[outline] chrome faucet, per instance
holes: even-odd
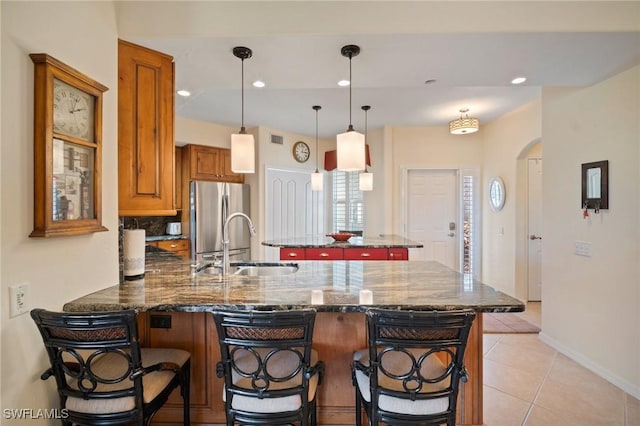
[[[228,228],[231,220],[236,217],[243,217],[247,222],[251,235],[254,236],[256,235],[256,230],[249,216],[245,214],[240,212],[236,212],[228,216],[223,226],[223,231],[222,246],[223,250],[222,271],[222,275],[226,277],[229,273],[230,266],[229,255],[229,233]]]

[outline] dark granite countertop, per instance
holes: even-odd
[[[96,311],[130,309],[164,311],[204,311],[223,308],[252,309],[293,309],[309,307],[328,312],[360,312],[371,306],[398,309],[422,310],[472,308],[480,312],[524,312],[524,303],[476,280],[464,276],[436,262],[404,261],[299,261],[299,271],[289,275],[253,277],[249,276],[231,276],[225,279],[220,276],[203,273],[192,275],[189,261],[178,259],[172,253],[147,253],[145,278],[135,281],[128,281],[95,292],[66,303],[63,309],[67,311]]]
[[[145,239],[146,242],[162,241],[169,240],[188,239],[189,237],[185,235],[159,235],[157,236],[146,236]]]
[[[381,235],[377,237],[370,237],[366,236],[362,237],[355,236],[344,242],[335,242],[332,237],[322,236],[313,236],[267,241],[261,243],[266,246],[285,248],[324,248],[329,247],[346,248],[351,247],[374,248],[419,248],[424,247],[422,243],[410,240],[400,236],[394,235]]]

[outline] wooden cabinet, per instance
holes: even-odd
[[[216,329],[212,314],[204,312],[191,313],[179,312],[143,312],[138,315],[138,320],[140,335],[140,341],[143,347],[170,348],[178,348],[191,352],[191,381],[190,392],[191,424],[225,424],[224,404],[222,398],[223,381],[216,376],[216,364],[220,359],[220,353]],[[175,425],[182,424],[182,400],[177,389],[171,396],[167,404],[154,416],[153,424],[168,424]]]
[[[343,260],[343,248],[305,248],[305,260]]]
[[[304,248],[280,248],[280,260],[305,260],[305,252]]]
[[[141,344],[145,347],[156,347],[177,348],[189,351],[191,355],[191,424],[198,425],[226,424],[222,395],[223,381],[215,375],[216,364],[220,359],[220,350],[213,317],[209,312],[141,312],[138,317]],[[355,400],[350,367],[354,351],[367,347],[364,313],[343,313],[321,312],[317,314],[314,330],[313,345],[318,352],[319,358],[325,362],[325,375],[318,394],[318,424],[335,425],[353,425],[355,418],[354,406]],[[170,396],[170,400],[154,417],[153,424],[182,424],[182,401],[177,391]],[[225,291],[221,288],[213,291]]]
[[[405,261],[409,260],[408,249],[406,248],[389,248],[388,251],[388,260],[401,261]]]
[[[409,257],[407,248],[398,247],[390,248],[383,248],[350,247],[342,248],[329,247],[325,248],[280,248],[280,260],[375,260],[406,261]]]
[[[198,180],[217,181],[237,183],[244,183],[244,174],[233,173],[231,170],[231,158],[229,149],[198,145],[186,145],[183,149],[183,165],[187,170],[186,176],[191,180]]]
[[[174,171],[175,181],[174,191],[175,205],[176,210],[181,210],[182,208],[183,183],[182,168],[182,161],[183,163],[182,154],[182,147],[175,147],[175,167]]]
[[[388,248],[344,248],[344,260],[388,260]]]
[[[173,240],[163,240],[159,241],[149,242],[146,244],[153,246],[169,251],[173,252],[176,254],[185,258],[190,258],[190,241],[187,239],[175,239]]]
[[[119,216],[172,216],[176,214],[174,196],[174,64],[171,56],[124,41],[119,39],[118,48],[118,190]]]

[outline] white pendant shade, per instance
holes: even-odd
[[[366,171],[364,172],[359,174],[359,190],[362,191],[372,191],[373,187],[373,173],[371,173]]]
[[[323,174],[317,171],[311,174],[311,187],[312,191],[322,191],[323,189]]]
[[[255,147],[253,134],[231,134],[231,170],[235,173],[255,173]]]
[[[365,136],[362,134],[352,130],[337,135],[337,169],[343,171],[360,171],[365,170],[366,159],[365,156]]]

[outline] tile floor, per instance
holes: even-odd
[[[484,425],[492,426],[640,426],[640,401],[556,351],[541,341],[536,334],[484,334]],[[518,315],[540,327],[540,303],[529,303],[525,312]]]

